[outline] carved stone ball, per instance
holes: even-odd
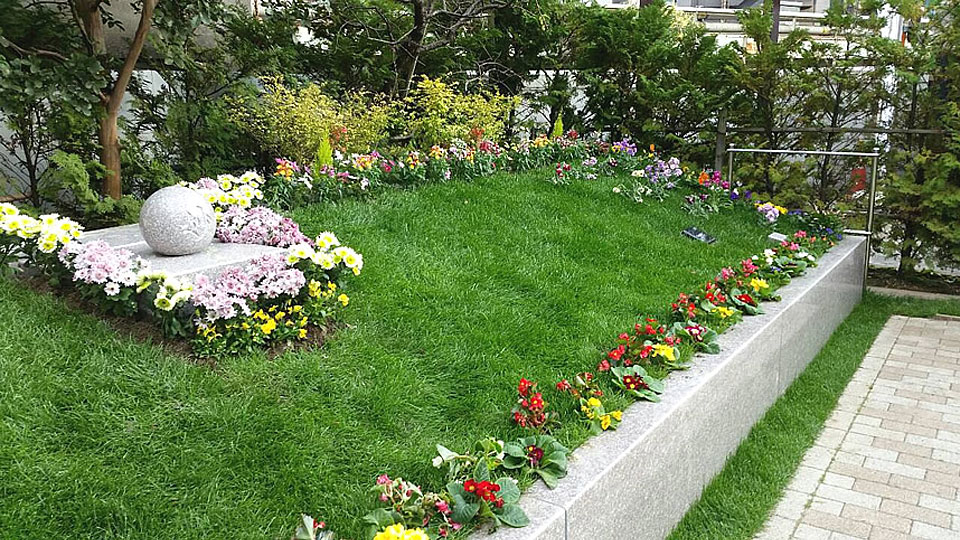
[[[199,193],[189,188],[178,186],[170,186],[158,190],[145,201],[140,211],[139,226],[142,235],[147,244],[157,253],[170,256],[188,255],[203,251],[212,242],[216,228],[216,219],[212,205]]]

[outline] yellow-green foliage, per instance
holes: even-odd
[[[554,122],[550,137],[554,139],[563,136],[564,132],[564,128],[562,118],[562,114],[558,114],[556,121]]]
[[[314,162],[314,166],[322,167],[323,166],[333,166],[333,150],[328,137],[322,137],[319,146],[318,146],[316,158]]]
[[[519,97],[505,97],[497,93],[484,92],[472,94],[460,94],[441,81],[424,76],[406,99],[407,117],[407,129],[417,145],[426,147],[436,144],[448,144],[455,139],[470,140],[483,139],[498,140],[502,137],[506,120],[510,113],[519,103]]]
[[[265,148],[277,155],[307,163],[314,159],[324,144],[348,152],[366,152],[377,146],[386,135],[386,129],[390,119],[390,105],[379,103],[362,94],[350,94],[342,103],[323,93],[314,83],[295,88],[286,85],[282,77],[262,78],[263,92],[254,97],[228,100],[230,120],[254,138]]]

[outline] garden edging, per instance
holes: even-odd
[[[532,521],[523,529],[501,529],[492,537],[498,540],[660,539],[668,535],[760,418],[810,362],[862,296],[865,239],[849,237],[821,257],[818,265],[780,290],[782,301],[763,303],[765,314],[747,318],[719,337],[720,355],[697,354],[689,370],[673,373],[667,380],[662,402],[636,404],[627,411],[618,429],[590,440],[572,453],[569,473],[553,491],[538,483],[526,493],[520,503]]]

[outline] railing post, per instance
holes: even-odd
[[[875,147],[874,150],[875,154],[872,159],[872,166],[867,217],[866,229],[867,233],[866,238],[866,249],[863,274],[863,286],[866,291],[871,256],[874,232],[874,219],[876,196],[876,183],[878,172],[879,148]]]
[[[726,117],[727,115],[725,107],[719,111],[718,118],[715,151],[714,170],[718,171],[722,170],[723,160],[723,155],[726,150]]]

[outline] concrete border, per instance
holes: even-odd
[[[762,416],[821,349],[835,329],[861,299],[865,242],[863,238],[848,237],[824,256],[818,265],[780,290],[782,302],[764,304],[764,315],[749,317],[720,337],[721,354],[697,356],[689,370],[671,374],[661,403],[638,403],[629,408],[619,429],[591,439],[572,454],[569,474],[553,491],[538,483],[525,494],[520,504],[532,518],[530,526],[520,529],[501,529],[491,537],[497,540],[521,540],[653,539],[666,537]]]

